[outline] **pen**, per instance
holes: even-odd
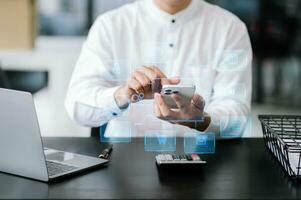
[[[111,144],[106,148],[104,149],[98,157],[104,159],[109,159],[111,153],[113,149],[113,145]]]

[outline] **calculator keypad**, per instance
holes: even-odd
[[[192,155],[186,154],[182,155],[170,154],[160,154],[156,156],[156,161],[158,165],[167,164],[206,164],[206,161],[202,160],[199,156],[200,155],[194,154],[190,154]]]

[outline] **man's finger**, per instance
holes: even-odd
[[[155,93],[155,103],[157,104],[161,114],[164,119],[166,119],[177,120],[178,116],[178,113],[174,111],[172,111],[164,101],[161,95],[157,93]]]
[[[151,86],[151,82],[149,78],[143,73],[138,71],[137,70],[134,74],[135,79],[138,81],[143,88],[144,92],[148,92],[150,90]]]
[[[155,79],[151,81],[151,86],[153,94],[156,93],[160,93],[162,89],[162,87],[161,80],[159,79]]]
[[[164,85],[176,85],[180,83],[180,79],[176,77],[172,77],[174,78],[162,78],[161,80],[161,84]]]
[[[129,91],[128,90],[129,97],[127,97],[131,100],[129,101],[134,103],[139,101],[139,96],[136,92],[136,91],[130,88],[128,89]]]
[[[184,109],[189,106],[191,102],[186,98],[181,96],[182,95],[176,94],[172,94],[171,96],[175,102],[179,109]]]
[[[149,67],[143,66],[142,68],[138,69],[138,71],[145,74],[151,81],[151,86],[153,94],[157,92],[161,92],[162,87],[161,80],[163,77],[165,80],[166,76],[157,68],[153,66],[151,67]]]
[[[157,67],[153,66],[150,67],[159,75],[159,78],[161,78],[161,84],[164,85],[170,84],[173,85],[178,84],[180,83],[180,79],[176,77],[168,79],[164,73]]]
[[[191,103],[196,107],[201,110],[203,110],[205,106],[205,101],[202,96],[199,96],[201,95],[195,93],[192,99]]]
[[[128,82],[128,84],[129,88],[133,89],[135,92],[139,94],[140,93],[144,93],[143,87],[142,86],[139,82],[139,81],[134,78],[136,77],[132,77]]]
[[[154,106],[154,112],[156,116],[156,117],[161,118],[162,118],[162,115],[160,110],[158,106],[159,105],[155,103]]]
[[[166,78],[166,76],[159,68],[155,66],[151,66],[150,68],[157,74],[159,78]]]
[[[151,80],[153,80],[157,78],[160,78],[158,74],[151,68],[149,67],[144,66],[141,68],[137,70],[142,73],[143,73]]]

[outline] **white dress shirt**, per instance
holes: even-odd
[[[92,27],[82,49],[71,80],[65,104],[70,117],[79,124],[86,126],[97,127],[114,120],[130,121],[133,126],[145,126],[153,116],[153,100],[142,101],[131,105],[124,111],[119,109],[114,99],[114,93],[120,85],[124,84],[134,70],[142,66],[156,65],[169,77],[179,76],[183,84],[195,84],[197,93],[204,97],[206,103],[205,110],[211,117],[211,123],[208,130],[226,136],[228,136],[219,132],[228,129],[229,136],[239,130],[243,130],[247,123],[250,110],[251,92],[251,74],[252,52],[249,36],[245,24],[230,12],[201,0],[193,0],[187,8],[173,15],[167,13],[159,9],[152,0],[140,0],[108,12],[99,16]]]

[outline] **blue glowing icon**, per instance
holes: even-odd
[[[105,132],[105,134],[102,128],[100,128],[100,141],[106,143],[106,142],[121,143],[130,143],[131,141],[131,132],[132,130],[130,121],[124,121],[116,119],[114,119],[110,121],[110,122],[107,126]]]
[[[230,138],[241,137],[244,133],[246,127],[248,123],[248,117],[242,116],[235,116],[237,117],[222,118],[220,122],[220,133],[221,137]]]
[[[223,52],[222,56],[222,60],[218,67],[218,70],[223,71],[231,71],[244,70],[248,63],[248,52],[245,50],[227,50]]]
[[[113,76],[113,80],[111,81],[123,81],[127,80],[128,76],[131,74],[132,68],[133,67],[131,61],[127,59],[116,59],[109,61],[109,64],[111,68],[111,72]]]
[[[158,143],[161,145],[165,145],[167,141],[167,136],[158,135],[157,137],[158,139]]]
[[[113,73],[117,76],[119,76],[121,72],[121,68],[119,63],[115,61],[113,65]]]
[[[188,154],[196,153],[197,154],[210,154],[215,153],[215,135],[214,133],[192,132],[187,132],[189,133],[185,133],[184,142],[184,152]]]
[[[244,84],[238,84],[232,89],[231,94],[233,98],[243,102],[247,101],[247,92],[246,88]]]
[[[154,130],[150,131],[146,131],[145,133],[145,137],[144,142],[145,151],[159,152],[168,151],[168,152],[175,151],[176,149],[176,139],[175,134],[173,131],[167,130],[160,130],[152,131]]]
[[[166,42],[156,41],[151,40],[153,41],[148,41],[142,42],[142,50],[143,48],[142,60],[144,64],[159,63],[166,65],[165,64],[172,59],[172,53],[170,53],[169,49],[170,47],[169,46],[170,44]]]
[[[204,145],[202,146],[207,145],[208,139],[208,135],[204,135],[198,134],[200,135],[196,135],[196,145]]]

